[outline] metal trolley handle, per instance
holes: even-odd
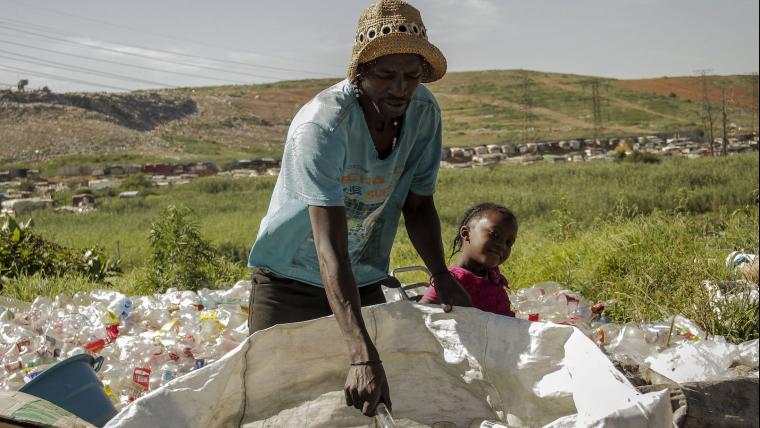
[[[430,282],[419,282],[403,285],[398,281],[397,274],[418,271],[424,272],[429,279],[431,275],[430,271],[424,266],[408,266],[406,267],[402,267],[396,268],[391,271],[391,277],[399,283],[391,288],[398,288],[403,299],[409,301],[414,301],[414,299],[407,294],[407,290],[422,287],[428,287]]]

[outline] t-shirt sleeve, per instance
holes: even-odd
[[[308,205],[323,206],[342,206],[345,202],[340,178],[345,154],[345,147],[341,142],[334,139],[321,127],[313,123],[304,123],[297,128],[288,139],[284,149],[281,173],[281,177],[285,190],[295,197]]]
[[[428,142],[425,142],[425,148],[422,154],[411,183],[410,191],[418,195],[427,196],[434,194],[436,181],[441,159],[442,139],[441,119],[439,114],[436,114],[436,124]]]

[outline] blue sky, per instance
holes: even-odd
[[[189,0],[134,0],[117,2],[109,0],[0,0],[0,88],[26,76],[32,88],[47,85],[55,91],[92,90],[118,90],[181,86],[202,86],[308,78],[344,76],[358,17],[369,2],[353,0],[230,0],[217,2]],[[699,69],[708,69],[717,74],[740,74],[758,71],[758,0],[420,0],[411,2],[421,10],[430,38],[447,56],[450,71],[518,68],[619,78],[637,78],[690,75]]]

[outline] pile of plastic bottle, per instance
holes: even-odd
[[[729,342],[720,336],[708,336],[697,324],[678,314],[660,322],[615,324],[604,316],[604,311],[615,304],[614,300],[594,304],[587,301],[579,294],[562,288],[559,284],[548,282],[517,290],[509,296],[517,317],[533,321],[548,321],[560,324],[573,325],[582,331],[613,359],[645,365],[676,382],[718,380],[736,377],[742,375],[758,376],[758,339],[737,345]],[[733,370],[738,366],[743,366],[744,372]]]
[[[54,298],[39,297],[30,305],[6,307],[0,299],[0,389],[16,390],[58,362],[82,352],[104,357],[104,363],[98,373],[106,393],[118,409],[181,375],[200,368],[218,359],[239,345],[248,335],[247,320],[250,283],[243,280],[229,289],[221,290],[179,291],[171,289],[167,293],[140,297],[128,297],[113,291],[99,290]],[[695,323],[681,316],[674,316],[660,322],[614,324],[603,315],[615,302],[590,303],[577,293],[564,289],[558,283],[544,283],[515,291],[510,297],[517,317],[533,321],[545,321],[576,326],[613,359],[643,364],[677,382],[716,380],[745,375],[758,377],[758,339],[735,345],[718,336],[709,337]],[[737,365],[746,368],[743,373],[735,372]]]
[[[0,357],[3,367],[0,377],[0,388],[16,390],[54,364],[76,354],[85,353],[105,357],[99,373],[106,393],[118,409],[175,378],[212,362],[233,349],[248,336],[247,318],[250,283],[242,281],[225,290],[178,291],[171,289],[165,293],[141,297],[128,297],[113,291],[98,290],[88,293],[79,292],[72,297],[63,295],[53,300],[39,296],[29,307],[22,310],[0,307]]]

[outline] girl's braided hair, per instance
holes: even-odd
[[[453,241],[451,257],[457,252],[461,250],[462,245],[461,228],[469,224],[471,221],[482,218],[488,211],[495,211],[500,213],[507,218],[512,220],[516,226],[517,222],[516,216],[510,209],[504,206],[498,204],[487,202],[486,202],[475,205],[466,211],[456,231],[456,236]]]

